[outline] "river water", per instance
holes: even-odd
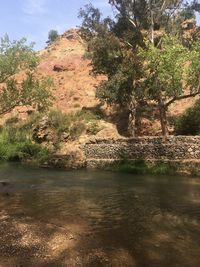
[[[200,267],[200,178],[165,176],[158,177],[107,172],[85,171],[67,171],[42,169],[16,164],[1,164],[0,169],[0,267],[62,266],[73,267],[79,266],[84,267],[165,267]]]

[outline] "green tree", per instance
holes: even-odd
[[[140,78],[142,69],[137,58],[135,53],[133,53],[133,46],[136,47],[135,34],[131,29],[132,27],[131,23],[126,21],[123,26],[122,21],[118,24],[108,18],[102,19],[99,11],[91,6],[86,6],[85,11],[81,10],[80,14],[83,19],[82,31],[86,37],[92,61],[93,73],[94,75],[103,74],[107,76],[108,80],[101,83],[97,90],[97,96],[100,100],[105,101],[109,104],[113,105],[118,104],[125,109],[129,111],[129,125],[128,130],[131,135],[135,135],[139,130],[136,125],[140,125],[140,117],[137,111],[140,110],[139,103],[143,103],[144,94],[141,93],[141,88],[137,86],[136,79]],[[94,19],[94,23],[90,22]]]
[[[139,135],[141,128],[141,115],[142,107],[146,104],[145,93],[145,88],[139,79],[142,77],[143,70],[143,66],[141,64],[140,59],[136,53],[132,53],[132,50],[121,44],[119,40],[111,34],[108,34],[106,39],[99,40],[99,37],[96,41],[96,48],[93,57],[94,70],[95,74],[107,74],[108,79],[100,83],[101,84],[97,87],[96,96],[102,101],[104,101],[110,105],[115,105],[117,104],[126,111],[127,109],[129,113],[128,124],[128,133],[132,136]],[[98,56],[100,55],[104,54],[104,56]]]
[[[11,41],[7,35],[5,37],[1,38],[0,43],[0,115],[4,114],[11,111],[18,106],[32,106],[38,109],[44,109],[48,108],[51,103],[52,98],[50,90],[49,90],[52,83],[50,78],[42,78],[38,80],[34,78],[33,72],[36,67],[38,63],[38,58],[36,54],[33,49],[33,45],[26,45],[26,39],[22,39],[19,41]],[[19,72],[24,77],[21,82],[17,81],[16,76]]]
[[[52,44],[59,36],[58,32],[55,30],[53,29],[49,31],[48,35],[48,39],[47,43]]]
[[[193,46],[193,50],[189,51],[180,43],[174,38],[167,36],[165,36],[162,41],[161,49],[156,47],[151,44],[150,43],[147,50],[141,50],[141,56],[143,56],[145,64],[145,85],[148,91],[149,98],[157,102],[160,115],[160,119],[163,137],[168,134],[167,122],[168,124],[167,115],[167,111],[169,106],[176,101],[183,99],[194,97],[200,93],[200,80],[199,76],[200,68],[200,41],[198,40]]]
[[[170,32],[170,26],[178,14],[187,8],[182,0],[154,0],[150,1],[142,0],[108,0],[116,12],[116,16],[113,20],[109,19],[102,19],[100,11],[92,6],[87,6],[85,10],[82,9],[79,15],[83,20],[82,29],[87,36],[86,40],[88,44],[94,75],[103,74],[107,76],[107,80],[101,83],[97,89],[97,97],[101,100],[105,101],[109,104],[119,104],[124,108],[129,110],[129,132],[132,136],[140,132],[142,112],[143,108],[148,102],[148,100],[153,100],[157,102],[160,114],[161,126],[163,135],[167,135],[167,109],[170,104],[179,99],[192,96],[194,94],[184,95],[184,88],[183,83],[185,66],[189,53],[175,38],[160,37],[155,43],[155,30],[162,28],[163,36],[165,32]],[[196,9],[191,6],[192,11]]]
[[[197,100],[193,106],[187,109],[186,110],[181,116],[175,119],[175,134],[182,135],[199,135],[200,133],[200,100]]]

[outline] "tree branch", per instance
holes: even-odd
[[[196,95],[200,94],[199,90],[198,92],[190,94],[185,95],[172,98],[172,99],[165,104],[165,107],[167,107],[173,103],[174,102],[178,100],[187,99],[188,98],[198,96]]]

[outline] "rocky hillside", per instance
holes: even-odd
[[[55,98],[53,108],[68,113],[74,112],[84,109],[92,109],[98,106],[99,102],[95,97],[95,93],[96,87],[102,79],[106,78],[102,76],[96,77],[91,76],[91,61],[85,57],[86,50],[86,46],[81,37],[79,30],[75,29],[72,29],[67,31],[56,40],[53,44],[49,45],[43,50],[39,52],[40,59],[40,63],[36,71],[36,75],[38,78],[42,76],[52,76],[54,83],[53,90],[53,94]],[[118,131],[120,127],[124,128],[125,121],[117,112],[116,116],[111,116],[105,120],[110,122],[110,123],[102,121],[105,127],[109,129],[105,134],[111,133],[115,136],[124,131]],[[183,36],[185,43],[189,44],[191,39],[195,38],[198,29],[194,20],[187,20],[182,26],[183,32]],[[150,121],[147,119],[143,119],[143,135],[158,135],[161,133],[160,128],[160,124],[158,120]],[[180,115],[183,111],[194,103],[195,99],[187,99],[178,102],[172,105],[169,110],[169,115]],[[18,109],[15,109],[10,116],[14,116],[20,114],[21,117],[26,117],[26,108],[22,108]],[[104,107],[104,111],[110,114],[108,107]],[[10,115],[4,117],[4,121]]]
[[[54,107],[63,111],[64,112],[70,112],[82,109],[84,107],[94,107],[98,102],[95,98],[95,87],[102,78],[100,77],[95,78],[90,75],[91,68],[89,60],[84,58],[85,50],[85,46],[83,40],[82,40],[78,30],[73,29],[66,32],[57,39],[56,42],[49,46],[45,49],[40,52],[41,62],[37,70],[37,75],[48,75],[52,77],[54,81],[54,92],[55,100]]]

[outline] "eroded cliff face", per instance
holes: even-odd
[[[54,43],[43,50],[40,53],[41,62],[37,70],[37,76],[48,75],[52,77],[54,81],[54,88],[53,93],[55,97],[54,107],[62,111],[67,113],[75,111],[80,110],[84,107],[94,107],[99,103],[95,97],[95,88],[103,77],[94,77],[90,74],[91,70],[90,61],[84,57],[86,51],[86,47],[80,35],[78,30],[73,29],[66,32],[57,39]]]
[[[101,137],[113,136],[115,137],[126,132],[127,122],[126,123],[127,114],[116,108],[114,109],[107,106],[106,105],[99,107],[99,101],[95,98],[96,87],[106,77],[100,76],[95,77],[91,75],[92,70],[91,61],[85,57],[87,47],[78,29],[72,29],[67,31],[56,40],[55,42],[39,52],[40,63],[36,70],[35,75],[38,79],[43,76],[48,76],[52,77],[54,84],[52,90],[55,99],[53,104],[53,108],[61,111],[67,113],[75,112],[84,109],[94,110],[97,108],[101,108],[101,110],[105,115],[102,120],[103,127],[105,130],[101,131]],[[145,117],[142,122],[142,135],[160,135],[161,133],[159,119],[150,120]],[[184,110],[192,105],[196,99],[187,99],[173,103],[169,108],[169,116],[178,115],[184,112]],[[183,23],[183,38],[190,39],[197,35],[198,29],[194,20],[190,20]],[[9,116],[19,116],[23,119],[26,119],[29,107],[16,108],[11,114],[5,114],[7,115],[0,119],[2,124]],[[23,74],[19,74],[19,79],[22,78]],[[173,129],[170,130],[173,134]],[[155,116],[156,119],[159,116]]]
[[[91,74],[92,69],[90,60],[85,58],[86,49],[87,49],[86,45],[81,37],[79,30],[75,29],[71,29],[60,36],[57,41],[40,52],[41,62],[37,70],[37,76],[48,75],[52,77],[54,81],[54,88],[53,93],[55,97],[54,108],[68,113],[80,110],[84,108],[95,108],[100,103],[95,97],[96,86],[106,77],[101,76],[95,77]],[[195,38],[199,31],[199,30],[194,19],[185,21],[182,25],[183,41],[189,43]],[[185,99],[187,100],[178,101],[169,107],[169,116],[180,115],[189,107],[194,103],[196,99]],[[155,119],[153,122],[143,118],[143,135],[160,135],[161,133],[159,120]],[[104,105],[103,110],[108,116],[109,122],[120,125],[120,116],[117,116],[117,112],[105,106]],[[170,132],[174,132],[172,128]]]

